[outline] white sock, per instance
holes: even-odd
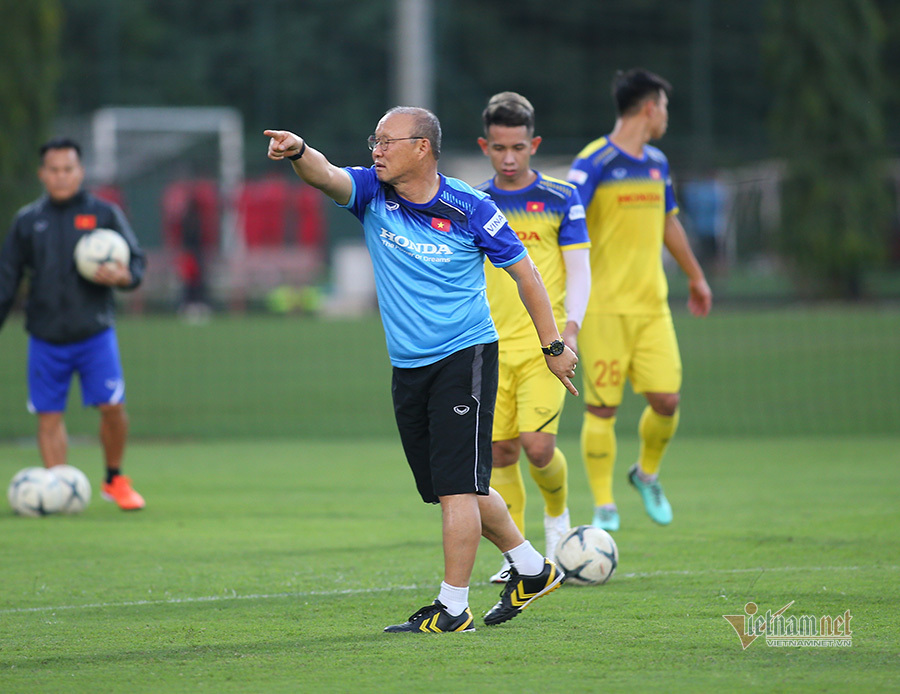
[[[452,616],[459,616],[468,606],[468,599],[469,587],[456,587],[448,584],[442,581],[438,599],[444,606],[448,614]]]
[[[658,477],[658,473],[652,474],[653,475],[644,472],[639,463],[636,469],[637,475],[640,480],[646,484],[651,484],[657,481]]]
[[[521,574],[527,576],[533,576],[543,572],[544,562],[544,558],[538,551],[534,549],[530,542],[527,540],[520,545],[506,552],[505,555],[513,567]]]

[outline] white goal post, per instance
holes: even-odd
[[[224,203],[221,217],[220,236],[221,250],[227,254],[239,245],[236,232],[236,220],[233,206],[228,203],[244,178],[243,123],[241,113],[235,109],[223,107],[107,107],[97,110],[93,115],[91,125],[94,162],[94,177],[100,184],[111,184],[131,178],[157,161],[171,160],[195,141],[197,136],[216,136],[218,143],[218,175],[221,199]],[[130,147],[129,134],[154,135],[153,146]]]

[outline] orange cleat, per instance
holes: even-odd
[[[123,475],[116,475],[113,479],[111,483],[104,483],[102,487],[102,497],[109,501],[113,501],[123,510],[139,510],[145,507],[145,502],[142,496],[133,489],[130,478]]]

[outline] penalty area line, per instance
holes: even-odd
[[[0,615],[35,613],[89,609],[103,609],[137,607],[249,600],[265,600],[316,597],[337,597],[345,595],[360,595],[404,591],[433,589],[434,585],[405,585],[346,589],[239,595],[235,593],[222,595],[100,603],[12,608],[0,609]],[[895,565],[876,566],[798,567],[760,567],[701,571],[681,570],[663,570],[651,572],[637,572],[616,574],[615,579],[620,580],[665,577],[670,576],[698,576],[730,575],[775,572],[781,573],[854,571],[869,570],[897,572],[900,567]],[[488,582],[477,582],[470,584],[474,587],[491,586]]]

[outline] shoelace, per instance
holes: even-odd
[[[501,598],[507,596],[514,590],[516,583],[514,578],[519,576],[518,572],[511,568],[503,572],[500,576],[507,581],[501,594]]]
[[[654,497],[654,501],[658,506],[661,502],[662,494],[661,485],[658,483],[652,483],[649,488]]]
[[[420,609],[410,617],[408,621],[412,622],[418,618],[438,612],[440,612],[442,608],[437,605],[433,604],[432,605],[426,606]]]

